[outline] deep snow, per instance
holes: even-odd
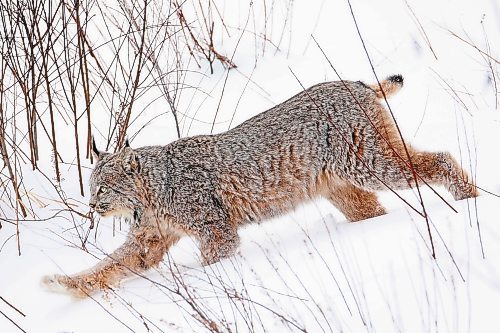
[[[442,188],[436,189],[458,210],[456,214],[428,189],[422,189],[431,224],[437,260],[432,259],[426,222],[390,193],[381,193],[381,199],[390,211],[388,215],[353,224],[346,223],[342,215],[324,200],[306,204],[286,216],[240,230],[242,242],[238,256],[204,268],[199,265],[197,248],[191,239],[183,239],[171,252],[160,267],[141,278],[125,281],[116,293],[98,294],[92,299],[75,301],[66,296],[45,292],[38,283],[44,274],[73,273],[90,267],[122,242],[127,228],[104,218],[89,238],[88,253],[80,249],[73,222],[64,214],[42,221],[22,222],[20,226],[22,256],[17,255],[13,225],[4,222],[0,234],[0,295],[24,312],[24,318],[0,301],[0,309],[29,332],[171,332],[199,332],[205,328],[195,319],[196,307],[222,327],[243,333],[250,330],[276,332],[304,329],[310,332],[332,331],[361,332],[495,332],[499,326],[500,290],[500,227],[497,221],[499,198],[484,192],[477,200],[454,202]],[[479,186],[499,194],[497,144],[500,140],[500,120],[489,68],[484,56],[475,49],[451,35],[449,29],[485,50],[485,35],[491,43],[491,55],[499,61],[500,9],[496,1],[418,1],[408,3],[420,21],[437,57],[431,51],[405,2],[387,0],[374,2],[359,0],[351,3],[376,71],[380,77],[399,72],[405,76],[405,88],[389,102],[405,138],[417,147],[433,151],[448,150],[476,177]],[[233,56],[238,68],[228,73],[219,65],[214,75],[192,75],[186,79],[201,90],[185,94],[179,104],[188,116],[182,122],[182,135],[208,134],[217,109],[215,132],[222,132],[302,90],[291,69],[305,87],[321,81],[339,79],[309,35],[313,34],[343,79],[375,82],[346,1],[327,2],[294,1],[291,24],[277,53],[267,44],[264,56],[252,34],[244,35]],[[136,137],[132,145],[165,144],[176,139],[172,122],[155,123]],[[223,13],[227,26],[243,26],[249,3],[226,1]],[[42,176],[31,174],[25,179],[34,193],[47,198],[57,198]],[[69,168],[63,184],[70,197],[78,198],[82,212],[89,197],[81,198],[71,185],[75,178]],[[219,41],[221,49],[232,55],[240,35],[235,31],[232,36]],[[50,205],[40,210],[40,216],[50,217],[59,207],[56,202],[41,199]],[[19,332],[10,322],[0,316],[0,333]],[[274,26],[278,29],[286,12],[277,4]],[[402,195],[418,208],[418,201],[414,191],[402,191]],[[161,112],[162,104],[155,104],[149,112]],[[182,296],[195,301],[194,309]],[[99,119],[94,119],[94,126],[101,126]],[[87,180],[91,169],[84,169]],[[87,231],[88,224],[77,229]],[[278,31],[271,38],[279,39]]]

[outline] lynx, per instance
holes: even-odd
[[[290,211],[299,203],[321,196],[326,198],[345,215],[349,221],[359,221],[387,213],[374,192],[387,189],[407,189],[415,186],[415,176],[420,183],[444,185],[456,200],[477,196],[477,189],[469,180],[469,176],[449,153],[417,151],[408,144],[406,149],[392,118],[379,100],[391,96],[403,86],[402,75],[394,75],[375,85],[368,85],[362,82],[342,81],[320,83],[299,93],[286,101],[252,118],[224,133],[183,138],[165,146],[151,146],[132,149],[128,143],[117,153],[100,152],[93,142],[93,150],[97,161],[90,179],[91,196],[89,206],[102,216],[129,215],[132,221],[126,242],[114,252],[90,270],[72,276],[58,275],[45,277],[43,282],[50,289],[68,292],[76,297],[83,297],[118,284],[124,277],[140,274],[159,263],[169,248],[185,235],[195,237],[199,242],[203,263],[207,265],[234,254],[239,244],[238,227],[253,222],[258,222]]]

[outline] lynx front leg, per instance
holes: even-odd
[[[104,290],[119,283],[124,278],[136,274],[140,274],[159,263],[168,249],[179,240],[179,236],[175,234],[171,233],[164,235],[151,234],[147,232],[141,232],[139,229],[138,232],[131,233],[124,244],[94,267],[87,271],[71,276],[59,275],[47,276],[41,281],[45,286],[52,291],[69,293],[76,297],[86,297],[99,290]]]
[[[224,221],[225,225],[212,226],[206,230],[198,237],[200,244],[203,265],[209,265],[234,254],[239,246],[239,236],[235,227],[228,225]]]

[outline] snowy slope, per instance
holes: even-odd
[[[36,282],[47,271],[73,272],[84,269],[96,261],[83,251],[61,246],[57,236],[50,233],[45,226],[25,228],[24,253],[20,258],[12,256],[3,259],[1,263],[13,271],[2,275],[3,297],[14,302],[27,314],[24,319],[9,311],[28,332],[91,332],[104,331],[123,332],[131,331],[145,332],[144,319],[151,331],[202,331],[202,325],[192,317],[196,312],[182,297],[171,291],[179,286],[171,271],[181,275],[188,290],[180,289],[182,295],[191,295],[201,311],[226,321],[218,323],[222,328],[225,323],[233,330],[248,331],[250,327],[257,331],[294,331],[300,328],[312,332],[324,331],[417,332],[431,331],[446,332],[493,332],[498,323],[497,309],[500,304],[500,267],[498,263],[500,228],[495,217],[496,200],[481,197],[477,202],[486,259],[483,259],[475,219],[469,220],[467,203],[463,202],[454,205],[459,211],[458,215],[438,203],[430,204],[437,261],[431,258],[425,224],[416,216],[403,209],[397,210],[386,216],[355,224],[342,223],[329,214],[320,219],[310,217],[313,205],[275,221],[241,230],[242,244],[239,256],[203,269],[196,261],[196,248],[186,239],[173,250],[172,259],[179,267],[169,267],[168,259],[158,270],[147,275],[148,280],[138,278],[124,283],[116,294],[98,295],[92,300],[76,300],[43,291]],[[2,332],[16,331],[6,323],[2,323]]]
[[[123,283],[116,291],[77,301],[66,296],[45,292],[38,283],[43,275],[57,273],[71,274],[90,267],[122,242],[127,226],[111,219],[102,219],[96,229],[90,230],[87,252],[82,250],[78,233],[89,232],[88,226],[60,212],[54,191],[40,175],[27,173],[25,181],[47,206],[39,210],[44,220],[21,222],[20,230],[22,256],[18,256],[14,225],[3,221],[0,233],[0,296],[25,313],[25,318],[0,300],[0,310],[28,332],[200,332],[218,327],[221,331],[396,332],[495,332],[499,328],[500,286],[500,228],[497,210],[500,199],[485,192],[476,200],[456,202],[441,188],[436,189],[459,213],[454,212],[428,189],[423,189],[424,201],[431,220],[431,231],[437,259],[433,259],[426,222],[392,194],[382,192],[381,199],[390,214],[355,224],[346,223],[341,214],[323,200],[307,204],[286,216],[240,230],[242,242],[238,256],[204,268],[199,263],[197,246],[189,238],[180,241],[157,270]],[[500,119],[490,65],[498,79],[498,72],[500,25],[500,7],[496,1],[376,1],[359,0],[351,2],[359,27],[378,76],[402,72],[405,78],[405,88],[389,102],[404,135],[416,147],[433,151],[448,150],[475,176],[480,186],[494,193],[500,193],[498,146],[500,139]],[[214,74],[193,74],[186,79],[199,90],[183,96],[179,103],[186,116],[181,123],[183,136],[209,132],[215,118],[214,132],[221,132],[280,102],[306,87],[321,81],[339,79],[311,37],[312,33],[342,78],[375,82],[374,76],[353,22],[348,4],[344,1],[295,1],[291,8],[272,2],[277,8],[273,23],[276,29],[270,37],[276,43],[282,41],[277,52],[268,43],[264,54],[261,40],[250,34],[234,33],[219,40],[220,48],[233,55],[238,68],[227,72],[219,64]],[[164,144],[175,140],[173,124],[160,122],[139,134],[131,145]],[[249,4],[241,1],[227,1],[221,8],[228,27],[245,26]],[[65,190],[83,212],[88,198],[79,197],[73,170],[69,167],[63,173]],[[485,39],[490,41],[492,60],[464,41],[452,36],[451,31],[486,51]],[[0,333],[21,332],[10,322],[0,315]],[[402,195],[420,209],[415,192],[405,191]],[[280,27],[287,16],[288,21],[282,40]],[[90,162],[86,161],[85,178],[90,174]],[[94,127],[101,126],[99,119],[94,119]],[[252,18],[258,26],[263,18]]]

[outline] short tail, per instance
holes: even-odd
[[[393,75],[380,82],[380,84],[374,84],[370,86],[375,92],[378,98],[384,98],[384,94],[388,98],[400,90],[403,85],[403,79],[402,75],[398,74],[397,75]]]

